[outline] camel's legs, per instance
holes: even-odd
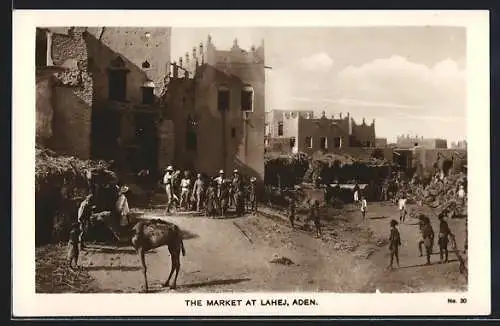
[[[147,268],[145,260],[145,252],[143,248],[139,248],[137,249],[141,262],[144,280],[144,291],[147,292],[148,290],[147,272]]]
[[[174,255],[170,249],[169,247],[169,250],[171,254],[171,270],[167,280],[164,284],[165,287],[168,287],[175,268],[174,257]]]
[[[176,248],[175,252],[172,256],[172,261],[175,267],[176,272],[175,273],[174,279],[171,288],[174,289],[176,288],[176,283],[179,271],[180,271],[180,255],[179,248]]]

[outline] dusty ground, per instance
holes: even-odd
[[[383,292],[407,292],[460,291],[466,289],[466,278],[458,272],[458,264],[454,254],[450,252],[451,263],[438,265],[439,255],[433,255],[433,265],[424,267],[425,257],[418,257],[416,220],[408,220],[399,227],[403,243],[400,252],[401,268],[391,271],[385,269],[389,259],[386,242],[391,218],[398,218],[397,208],[391,205],[371,204],[366,220],[362,222],[359,210],[350,205],[324,222],[323,235],[320,239],[314,237],[314,232],[291,228],[284,220],[270,217],[276,216],[276,211],[263,209],[264,215],[227,219],[214,219],[181,215],[164,217],[159,210],[144,210],[144,217],[155,218],[164,218],[177,224],[191,236],[185,240],[186,256],[181,258],[181,271],[176,292],[315,291],[338,292],[374,292],[376,288]],[[83,270],[77,277],[83,278],[81,283],[92,284],[80,291],[81,285],[57,290],[55,285],[47,282],[37,287],[37,292],[93,292],[139,292],[143,281],[138,258],[131,247],[119,248],[93,245],[80,256]],[[159,248],[147,254],[148,273],[150,288],[153,292],[172,291],[161,287],[170,270],[170,257],[167,248]],[[50,272],[47,255],[60,256],[65,252],[47,248],[37,250],[37,262],[46,262],[37,267],[37,281]],[[450,228],[456,233],[459,248],[463,248],[464,220],[449,220]],[[270,262],[276,257],[288,257],[294,263],[289,265]],[[94,281],[85,278],[87,272]],[[437,233],[437,222],[434,227]]]

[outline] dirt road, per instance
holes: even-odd
[[[410,220],[399,226],[403,244],[400,252],[401,268],[391,271],[384,269],[388,262],[388,252],[384,240],[388,236],[390,218],[397,218],[397,209],[393,206],[375,204],[370,206],[366,220],[362,222],[360,212],[354,207],[346,207],[341,214],[325,222],[321,239],[315,238],[314,233],[292,228],[285,221],[261,216],[248,216],[230,219],[214,219],[190,216],[162,216],[161,210],[144,210],[144,218],[164,218],[175,223],[190,236],[185,239],[186,256],[181,258],[181,267],[176,292],[256,292],[281,291],[374,292],[376,288],[383,292],[461,291],[466,287],[466,280],[458,271],[458,264],[450,252],[451,263],[423,266],[426,257],[418,257],[416,221]],[[131,247],[122,248],[92,245],[81,256],[81,264],[94,280],[99,292],[140,292],[143,280],[138,258]],[[161,287],[170,270],[170,258],[167,248],[159,248],[147,254],[148,276],[152,292],[175,291]],[[450,226],[460,241],[463,230],[463,220],[450,220]],[[282,264],[270,262],[277,257],[287,257],[293,264]],[[433,255],[433,262],[439,261],[439,256]]]

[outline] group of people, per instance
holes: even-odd
[[[200,173],[197,174],[196,179],[192,179],[192,174],[187,170],[181,175],[181,170],[174,170],[173,166],[168,166],[163,177],[163,183],[167,197],[166,214],[170,213],[172,208],[179,208],[187,211],[192,210],[199,212],[204,211],[206,216],[225,216],[229,207],[234,206],[235,212],[237,216],[242,216],[248,208],[251,212],[255,213],[257,209],[256,186],[256,178],[252,177],[248,183],[236,168],[231,177],[226,177],[225,172],[221,169],[218,176],[214,178],[207,177]]]
[[[425,249],[426,265],[431,265],[431,255],[432,255],[435,242],[435,233],[429,218],[423,214],[418,215],[419,222],[418,241],[418,249],[420,257],[422,257],[424,253],[423,246]],[[451,231],[448,224],[445,220],[445,214],[441,213],[438,215],[439,223],[438,243],[440,256],[440,263],[447,263],[449,256],[448,246],[451,239],[452,243],[452,246],[456,248],[455,236]],[[389,246],[390,256],[390,260],[388,268],[393,269],[394,259],[399,268],[399,248],[401,245],[401,240],[400,233],[397,227],[398,223],[396,220],[391,220],[390,225]]]
[[[130,215],[130,211],[126,194],[129,189],[126,185],[121,185],[115,179],[115,182],[110,181],[98,182],[91,171],[87,171],[86,176],[88,184],[88,194],[80,204],[77,214],[77,218],[72,224],[69,232],[68,247],[68,263],[70,268],[73,269],[78,266],[78,262],[79,252],[85,249],[85,239],[93,221],[93,217],[105,214],[112,218],[108,220],[116,225],[125,226],[131,224]]]

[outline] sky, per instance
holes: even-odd
[[[359,124],[363,118],[370,122],[375,119],[377,137],[386,137],[391,143],[400,133],[433,138],[446,138],[449,142],[466,139],[466,86],[465,82],[466,48],[466,28],[424,26],[420,27],[361,27],[295,28],[172,28],[172,60],[191,52],[193,47],[205,42],[209,33],[216,48],[228,50],[236,37],[241,48],[249,49],[253,45],[258,46],[264,41],[266,65],[273,68],[266,71],[266,110],[278,109],[283,110],[313,110],[319,115],[323,110],[328,115],[349,112]]]

